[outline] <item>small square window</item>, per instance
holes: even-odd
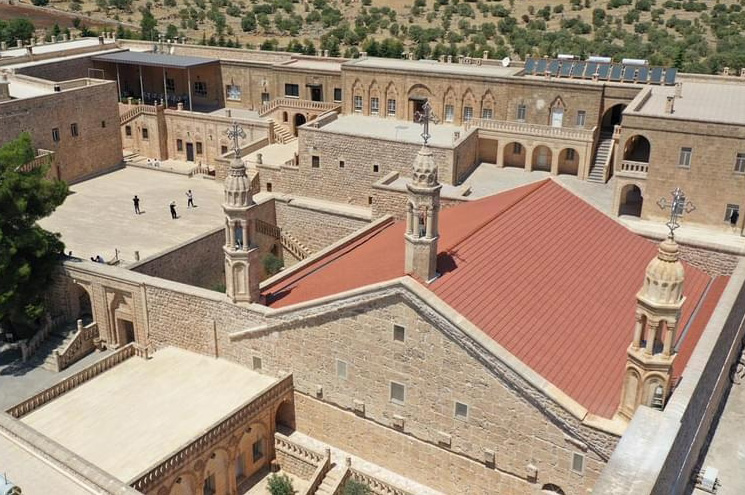
[[[221,148],[221,154],[223,155],[228,153],[228,147],[226,145],[222,145]]]
[[[493,117],[493,110],[490,108],[484,108],[483,110],[482,108],[482,113],[481,118],[487,120],[491,120]]]
[[[177,139],[176,142],[177,151],[179,151],[179,152],[183,151],[183,140],[179,139]]]
[[[266,191],[268,192],[272,192],[272,184],[271,182],[267,182],[266,185]]]
[[[149,133],[147,128],[142,128],[142,137],[144,140],[148,140],[149,138]]]
[[[203,153],[203,147],[201,142],[196,142],[196,153],[199,155]]]
[[[106,127],[106,122],[107,121],[103,120],[101,122],[101,127],[104,128]]]
[[[398,325],[394,324],[393,327],[393,337],[394,341],[404,342],[405,340],[405,327]]]
[[[337,377],[341,379],[346,380],[347,378],[347,363],[344,361],[336,359],[336,369]]]
[[[72,123],[70,127],[71,129],[71,134],[73,137],[77,137],[79,135],[77,123]]]
[[[736,226],[737,220],[739,217],[739,205],[735,204],[727,204],[725,214],[724,221],[729,222]],[[734,220],[736,221],[732,222],[733,215],[735,214]]]
[[[445,121],[448,122],[452,122],[454,118],[454,106],[449,104],[445,106]]]
[[[463,420],[468,420],[468,405],[455,401],[455,409],[454,414],[455,418]]]
[[[345,162],[344,160],[340,160],[339,163],[339,168],[345,168]]]
[[[198,82],[194,82],[194,93],[198,96],[202,97],[206,97],[207,95],[207,86],[205,82],[197,81]]]
[[[252,454],[254,463],[258,461],[264,457],[264,439],[260,439],[253,443],[252,448]]]
[[[59,128],[53,128],[52,131],[52,137],[54,142],[59,142],[60,140]]]
[[[390,402],[402,405],[405,403],[405,385],[396,382],[390,381]]]
[[[226,85],[226,96],[227,100],[236,101],[240,101],[242,96],[241,87],[237,85]]]
[[[125,136],[130,137],[132,136],[132,130],[131,126],[127,125],[126,127],[125,125]]]
[[[254,370],[261,370],[262,368],[262,360],[260,357],[254,356],[252,358],[252,366]]]
[[[340,88],[334,88],[334,95],[333,97],[335,102],[340,102],[342,99],[342,89]]]
[[[270,100],[270,94],[267,92],[262,92],[261,95],[261,103],[264,104],[269,102]]]
[[[297,84],[285,84],[285,96],[295,97],[299,97],[299,85]]]
[[[311,157],[311,164],[312,168],[319,168],[320,166],[320,157],[315,155]]]
[[[681,168],[685,168],[689,169],[691,165],[692,152],[692,148],[688,147],[682,147],[680,153],[678,166]]]
[[[573,453],[572,462],[572,471],[579,474],[584,474],[585,455],[578,453]]]
[[[735,172],[740,173],[745,173],[745,153],[740,152],[742,153],[737,153],[736,157],[735,166]]]
[[[586,118],[586,111],[582,110],[578,110],[577,115],[577,120],[576,125],[579,127],[583,127],[585,126]]]
[[[525,121],[526,119],[526,105],[522,104],[517,105],[517,113],[516,117],[518,121]]]
[[[378,171],[379,173],[379,165],[375,164],[373,166],[373,172],[377,173]]]

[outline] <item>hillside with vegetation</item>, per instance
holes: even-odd
[[[590,55],[646,59],[653,65],[674,66],[686,72],[719,73],[725,66],[736,70],[745,66],[745,0],[696,1],[692,0],[304,0],[51,0],[32,0],[36,4],[80,13],[94,18],[115,20],[125,25],[139,26],[139,30],[118,26],[119,36],[156,40],[161,33],[168,38],[185,37],[192,42],[230,47],[283,50],[313,55],[327,49],[331,55],[353,57],[364,51],[373,56],[398,57],[405,51],[413,51],[416,57],[437,59],[442,55],[462,55],[480,57],[485,51],[493,58],[572,54],[582,57]],[[13,30],[0,21],[0,38],[12,42]],[[90,32],[83,22],[77,21],[77,28]]]

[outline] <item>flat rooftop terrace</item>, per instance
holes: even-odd
[[[32,47],[32,53],[39,55],[92,47],[99,45],[99,39],[92,37],[54,43],[37,44]],[[21,57],[26,55],[27,51],[26,47],[19,48],[10,46],[8,50],[0,51],[0,57]],[[115,45],[115,39],[105,38],[104,45]]]
[[[319,128],[324,131],[360,137],[364,137],[416,144],[422,144],[423,125],[411,121],[377,117],[373,116],[349,115],[341,117]],[[440,147],[452,147],[454,141],[453,137],[455,132],[460,132],[462,138],[466,132],[463,127],[447,124],[436,124],[429,127],[430,137],[429,145]]]
[[[202,434],[212,426],[278,381],[274,378],[262,375],[225,360],[208,357],[175,348],[166,348],[155,353],[150,360],[133,357],[22,418],[23,422],[124,482],[128,483]]]
[[[460,76],[505,77],[514,76],[523,71],[522,67],[504,67],[500,65],[477,65],[475,58],[473,64],[457,63],[446,63],[430,60],[416,60],[367,57],[346,62],[345,66],[360,68],[390,70],[398,70],[408,72],[416,72],[433,73]]]
[[[745,84],[727,84],[692,81],[683,81],[681,89],[682,97],[674,99],[674,110],[672,114],[665,113],[667,96],[675,96],[675,87],[650,87],[651,93],[648,99],[643,102],[644,91],[625,109],[624,113],[630,115],[661,117],[669,119],[695,120],[738,125],[745,125]]]

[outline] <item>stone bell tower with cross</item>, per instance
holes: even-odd
[[[681,310],[683,304],[684,268],[679,258],[679,248],[674,238],[674,230],[679,227],[678,218],[684,213],[692,211],[694,207],[679,188],[672,192],[671,203],[664,198],[658,202],[661,208],[670,208],[669,235],[659,246],[657,256],[651,260],[646,268],[644,282],[636,297],[637,301],[634,332],[631,344],[627,351],[627,360],[621,399],[617,413],[623,419],[630,420],[640,404],[662,409],[671,390],[673,365],[677,353],[675,347]]]
[[[232,140],[235,155],[230,164],[228,175],[225,181],[223,210],[225,214],[225,267],[226,295],[234,302],[259,302],[260,298],[259,282],[261,271],[259,261],[259,250],[256,244],[255,215],[256,205],[253,200],[251,189],[245,166],[240,157],[240,140],[247,135],[237,123],[233,123],[224,133]]]
[[[416,115],[418,121],[422,123],[424,127],[422,137],[424,142],[415,159],[413,166],[413,177],[411,182],[407,184],[408,196],[406,219],[405,248],[405,272],[425,282],[433,281],[437,276],[436,268],[439,236],[438,223],[439,218],[441,185],[438,181],[438,172],[432,151],[428,146],[430,122],[435,122],[436,118],[432,113],[428,100],[422,107],[422,112]]]

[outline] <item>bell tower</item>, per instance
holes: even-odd
[[[432,151],[427,144],[429,138],[428,127],[432,117],[429,102],[425,102],[422,108],[424,113],[418,114],[418,120],[424,124],[424,144],[418,153],[413,165],[413,177],[411,182],[407,184],[408,198],[406,219],[405,248],[405,272],[425,282],[429,282],[436,278],[437,247],[439,235],[438,227],[441,185],[438,181],[437,170]]]
[[[235,156],[231,162],[229,171],[224,186],[224,200],[223,209],[226,217],[225,230],[225,267],[226,295],[234,302],[260,302],[259,282],[260,272],[259,251],[255,241],[255,206],[245,166],[240,158],[239,138],[245,137],[245,133],[235,122],[226,133],[234,142]]]

